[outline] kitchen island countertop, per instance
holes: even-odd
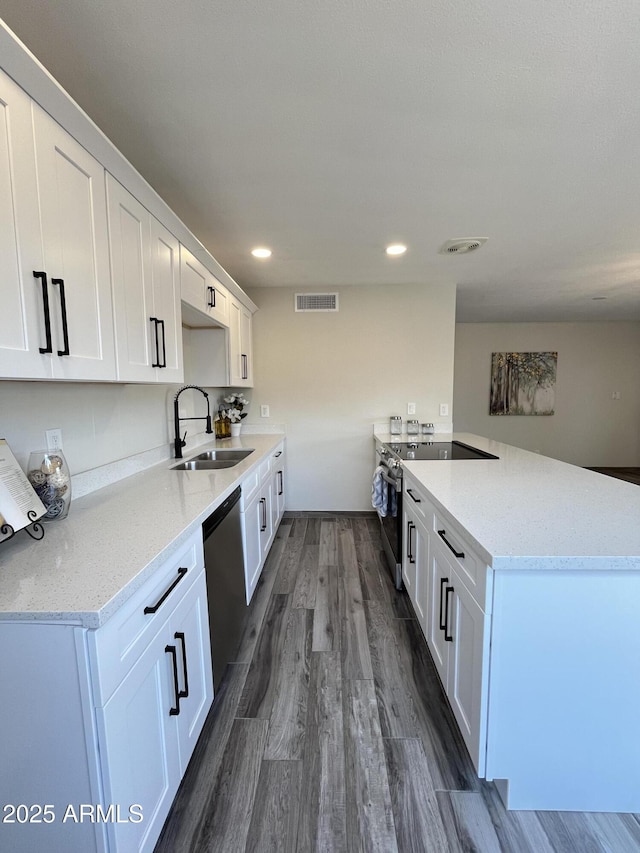
[[[260,464],[283,439],[284,434],[272,434],[244,434],[240,437],[201,445],[184,456],[189,458],[211,447],[252,448],[255,452],[232,468],[202,471],[177,471],[170,468],[178,462],[170,459],[72,502],[68,517],[62,521],[43,524],[45,537],[36,542],[19,531],[13,539],[0,544],[0,620],[60,622],[92,628],[99,628],[190,535],[255,466]]]
[[[480,555],[495,569],[535,569],[640,570],[640,488],[636,485],[493,440],[466,433],[418,436],[416,440],[445,441],[457,440],[496,455],[499,459],[403,461],[402,465],[430,494],[435,505],[454,519],[472,539]],[[379,433],[375,438],[386,443],[399,438]]]

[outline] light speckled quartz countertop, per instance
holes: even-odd
[[[498,456],[497,460],[403,461],[403,467],[420,482],[431,495],[436,506],[450,515],[472,539],[480,554],[494,569],[640,570],[640,488],[636,485],[499,442],[467,433],[455,433],[416,438],[438,441],[458,440]],[[375,435],[382,443],[392,440],[391,435]]]
[[[285,436],[281,434],[250,434],[218,442],[218,446],[228,448],[252,448],[255,452],[232,468],[203,471],[176,471],[171,469],[177,460],[167,460],[147,470],[72,502],[69,516],[62,521],[43,524],[45,535],[41,541],[34,541],[21,531],[10,541],[0,544],[0,620],[59,621],[96,628],[105,623],[116,611],[187,538],[256,465],[261,463]],[[216,446],[216,442],[202,445],[185,456],[189,458],[210,447]]]

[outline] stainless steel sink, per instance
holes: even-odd
[[[234,464],[235,464],[245,458],[254,451],[251,449],[214,449],[198,454],[195,458],[195,460],[234,460]]]
[[[213,470],[233,467],[253,452],[253,449],[232,450],[234,449],[214,449],[202,453],[190,460],[181,462],[171,468],[175,470]]]

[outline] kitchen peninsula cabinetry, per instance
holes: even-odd
[[[484,603],[486,568],[480,565],[469,544],[434,507],[417,481],[405,472],[404,513],[404,530],[403,579],[452,710],[478,773],[484,775],[486,743],[486,704],[488,661],[489,621],[485,622]],[[482,602],[477,602],[465,583],[470,570],[462,567],[468,559],[474,564],[471,573],[476,582],[471,588],[481,591]]]
[[[112,282],[117,355],[117,377],[122,382],[183,382],[179,263],[179,242],[118,182],[107,173],[107,191]]]
[[[88,380],[112,380],[116,378],[104,178],[104,168],[1,71],[0,98],[2,129],[0,145],[0,246],[6,262],[2,317],[0,321],[0,376],[9,378]]]
[[[11,769],[0,778],[0,798],[3,803],[51,803],[57,819],[48,825],[2,825],[3,844],[14,853],[30,853],[43,849],[105,853],[149,852],[153,849],[212,702],[213,694],[202,542],[199,528],[100,629],[92,630],[68,624],[0,622],[0,638],[5,653],[0,664],[2,683],[12,685],[0,705],[0,727],[3,733],[3,767]],[[62,820],[68,804],[100,804],[105,814],[112,805],[112,819],[82,823]],[[130,812],[134,804],[143,820]]]

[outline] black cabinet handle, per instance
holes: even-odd
[[[159,345],[158,330],[159,320],[154,317],[150,317],[150,322],[154,323],[155,341],[155,361],[152,362],[152,368],[157,368],[161,367],[159,355]]]
[[[241,354],[242,364],[242,379],[248,379],[248,357],[245,353]]]
[[[166,357],[166,344],[165,325],[165,321],[162,319],[158,321],[161,326],[162,330],[162,342],[163,362],[158,366],[162,368],[167,368]]]
[[[61,314],[63,335],[64,349],[57,351],[58,356],[68,356],[70,353],[69,346],[68,327],[65,292],[64,279],[52,278],[51,281],[52,285],[57,285],[60,289],[60,294]]]
[[[47,276],[45,271],[33,271],[33,276],[41,281],[43,302],[43,308],[45,327],[46,347],[39,347],[40,354],[52,354],[52,343],[50,313],[48,295]]]
[[[182,649],[182,658],[184,681],[184,690],[178,692],[177,694],[178,698],[187,698],[189,694],[187,661],[185,635],[184,632],[174,632],[174,638],[181,641]]]
[[[439,621],[439,626],[441,630],[446,632],[446,616],[443,620],[443,597],[444,587],[448,582],[448,578],[444,577],[440,579],[440,598]]]
[[[407,526],[407,556],[411,564],[415,563],[414,556],[412,552],[412,538],[411,534],[413,529],[415,529],[415,526],[412,521],[408,521]]]
[[[279,469],[277,473],[280,479],[280,483],[279,487],[278,496],[282,495],[284,490],[283,481],[283,471]]]
[[[178,576],[156,603],[155,605],[145,607],[143,613],[147,615],[155,613],[161,606],[173,590],[184,577],[188,570],[185,566],[178,569]]]
[[[165,653],[171,654],[172,658],[172,662],[174,686],[175,706],[170,708],[169,713],[170,716],[180,715],[180,694],[178,678],[177,657],[176,645],[165,645]]]
[[[448,627],[449,609],[449,596],[454,590],[453,586],[447,586],[445,590],[445,628],[444,626],[445,641],[449,642],[453,642],[453,636],[448,634],[449,626]]]
[[[208,286],[208,290],[210,295],[208,305],[209,308],[216,308],[216,292],[214,287]]]
[[[406,490],[414,502],[419,503],[421,503],[421,499],[415,497],[411,489],[407,488]]]
[[[282,456],[282,451],[278,451],[275,455],[274,453],[274,458],[278,458],[281,454]]]
[[[446,538],[445,535],[446,531],[444,530],[438,530],[437,532],[447,546],[457,558],[461,559],[465,557],[464,552],[459,552],[455,550],[455,549]]]
[[[267,528],[266,498],[261,498],[259,502],[262,505],[263,519],[260,530],[260,532],[264,532]]]

